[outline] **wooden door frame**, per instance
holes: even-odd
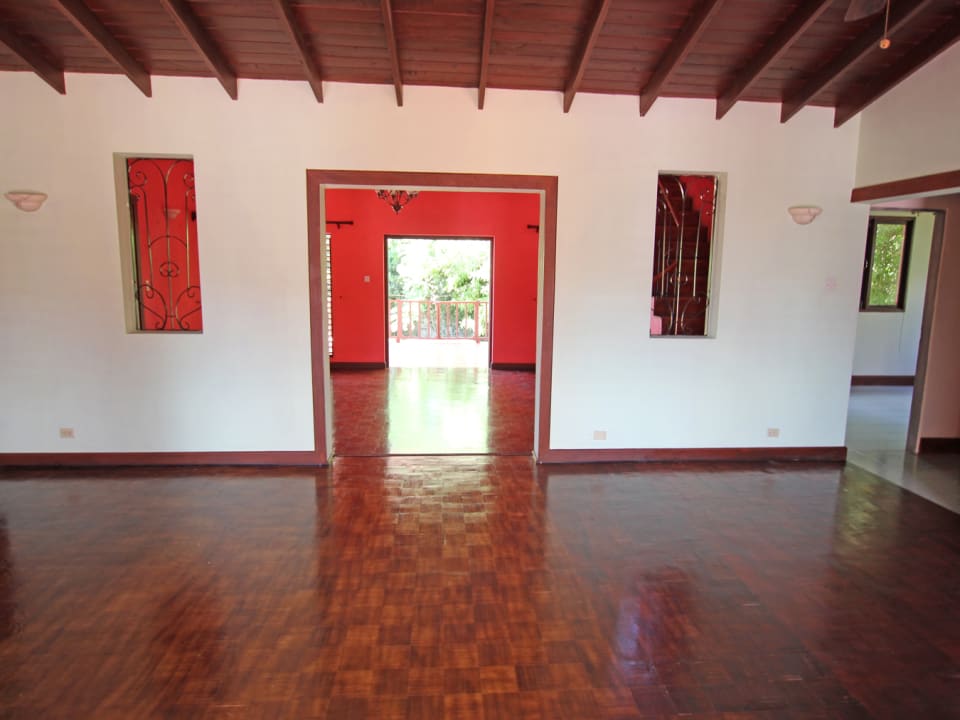
[[[328,407],[327,390],[330,375],[329,360],[326,351],[326,284],[323,265],[325,225],[324,191],[328,187],[402,187],[406,189],[454,189],[466,191],[538,191],[543,198],[540,222],[538,285],[538,351],[536,365],[536,399],[533,455],[539,462],[550,454],[550,436],[555,295],[558,180],[555,176],[340,170],[306,170],[307,194],[309,301],[314,436],[314,453],[321,465],[330,462],[329,432],[333,408]]]
[[[910,414],[908,423],[907,450],[915,454],[920,452],[920,423],[927,376],[927,372],[935,306],[939,281],[939,274],[943,247],[946,211],[940,210],[929,210],[923,209],[916,212],[928,212],[934,214],[934,224],[922,315],[917,364],[915,372]]]
[[[908,423],[906,450],[915,454],[919,452],[919,429],[924,393],[926,389],[926,376],[933,319],[933,314],[939,279],[939,270],[943,248],[944,228],[946,211],[942,210],[919,208],[891,207],[882,202],[871,206],[871,211],[890,212],[911,212],[914,219],[921,213],[929,213],[934,219],[924,294],[924,302],[921,314],[921,330],[918,344],[917,361],[912,381],[911,405]],[[862,282],[867,282],[866,276]]]

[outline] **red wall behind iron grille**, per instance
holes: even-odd
[[[687,194],[691,201],[693,209],[701,213],[701,221],[708,231],[712,230],[715,206],[714,192],[715,178],[709,175],[680,175],[680,179],[684,183]],[[704,204],[710,212],[702,213]],[[700,198],[701,192],[704,196],[702,202]]]
[[[327,189],[325,195],[326,220],[353,220],[353,226],[326,225],[332,239],[331,254],[333,302],[334,353],[330,361],[348,363],[385,363],[385,336],[386,330],[384,236],[427,236],[492,238],[492,363],[533,364],[536,359],[537,282],[539,234],[526,226],[539,224],[540,197],[537,193],[424,191],[397,215],[372,189]]]
[[[133,204],[136,214],[132,219],[135,225],[140,317],[140,329],[147,331],[203,330],[200,285],[193,159],[183,158],[143,158],[127,158],[128,188],[137,201]],[[151,287],[157,292],[151,293],[146,287]]]

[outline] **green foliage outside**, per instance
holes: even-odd
[[[483,240],[438,240],[391,238],[388,245],[387,267],[389,298],[420,299],[437,301],[460,300],[487,300],[489,296],[490,260],[490,242]]]
[[[898,302],[905,225],[899,224],[876,223],[871,264],[870,287],[868,302],[869,306],[896,307]]]

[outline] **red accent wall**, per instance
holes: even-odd
[[[715,180],[713,176],[695,175],[680,175],[680,179],[684,183],[688,197],[690,197],[693,209],[701,213],[701,221],[708,230],[712,230],[714,203],[714,194]],[[702,213],[704,203],[710,212]],[[699,199],[702,192],[704,195],[703,202]]]
[[[327,225],[327,231],[332,237],[331,254],[333,301],[334,354],[330,361],[349,363],[385,363],[385,283],[384,238],[391,235],[465,237],[492,237],[492,320],[491,358],[493,363],[532,364],[536,359],[537,282],[539,234],[526,226],[539,224],[540,195],[532,193],[423,191],[397,215],[372,189],[327,189],[325,195],[326,220],[353,220],[353,226]]]

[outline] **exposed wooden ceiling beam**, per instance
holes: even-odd
[[[491,46],[494,16],[495,0],[485,0],[485,6],[482,45],[480,65],[480,75],[478,89],[478,108],[482,110],[484,106],[486,86],[488,81],[489,61]]]
[[[716,118],[722,119],[762,73],[786,51],[820,16],[832,4],[832,0],[808,0],[793,12],[763,47],[736,76],[717,101]]]
[[[238,97],[237,76],[230,66],[217,45],[200,23],[193,11],[185,0],[159,0],[186,38],[201,56],[207,66],[214,74],[231,98],[235,101]]]
[[[952,20],[938,29],[933,35],[919,43],[902,57],[887,73],[859,92],[839,101],[835,110],[834,126],[839,127],[894,87],[925,65],[939,54],[960,40],[960,13]]]
[[[654,104],[662,89],[675,71],[680,66],[704,31],[712,18],[721,7],[723,0],[703,0],[681,29],[662,58],[640,95],[640,115],[644,116]]]
[[[148,97],[152,96],[151,78],[146,69],[130,55],[126,49],[103,24],[97,16],[80,0],[52,0],[55,4],[80,32],[110,57],[123,71],[132,82]]]
[[[60,94],[66,94],[65,79],[63,70],[57,67],[37,48],[24,38],[16,33],[8,24],[0,22],[0,42],[29,65],[36,74]]]
[[[391,0],[381,0],[381,8],[387,44],[390,56],[392,72],[397,102],[398,106],[402,107],[403,103],[403,89],[402,80],[395,29],[393,23]]]
[[[323,102],[322,78],[319,66],[309,48],[288,0],[274,0],[274,4],[279,14],[283,28],[296,47],[301,61],[304,67],[309,83],[318,102]]]
[[[582,47],[573,72],[565,86],[563,109],[565,113],[569,111],[576,93],[578,91],[597,40],[605,22],[612,0],[600,0],[592,24]]]
[[[797,92],[786,97],[782,103],[781,122],[786,122],[804,107],[820,92],[875,49],[879,52],[878,44],[884,33],[885,17],[881,15],[853,42],[812,76]],[[888,31],[891,36],[931,4],[934,0],[917,0],[910,4],[894,3],[891,10]]]

